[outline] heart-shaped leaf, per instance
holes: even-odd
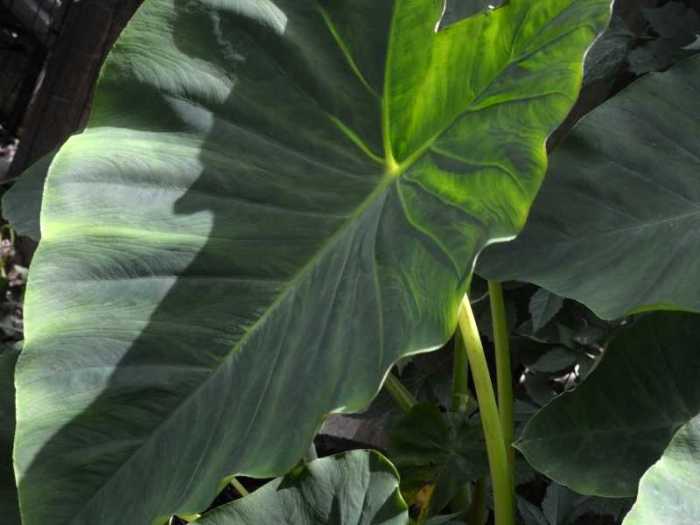
[[[700,244],[700,139],[700,56],[680,63],[667,72],[645,76],[585,117],[551,157],[550,172],[536,201],[526,228],[516,241],[487,249],[480,260],[478,272],[490,278],[505,280],[514,279],[536,283],[560,295],[578,300],[604,318],[612,319],[638,309],[663,307],[700,311],[700,268],[697,248]]]
[[[653,465],[643,476],[640,481],[638,498],[630,513],[626,516],[623,525],[695,525],[700,517],[700,459],[700,415],[698,415],[679,430],[658,462]]]
[[[363,525],[409,525],[408,508],[400,495],[398,474],[389,461],[376,452],[360,450],[316,460],[295,469],[287,475],[270,482],[248,496],[210,511],[195,523],[203,525],[252,525],[273,524],[308,525],[352,524]]]
[[[260,477],[280,476],[295,464],[328,412],[360,410],[374,397],[389,367],[402,356],[435,348],[449,339],[475,256],[487,243],[514,236],[522,225],[545,170],[545,137],[563,120],[578,92],[584,51],[608,18],[609,0],[513,0],[436,31],[444,5],[436,0],[146,0],[106,61],[87,131],[70,139],[54,159],[46,182],[41,220],[42,240],[33,263],[26,301],[26,345],[17,370],[18,421],[15,455],[24,525],[148,524],[173,514],[194,514],[207,507],[223,477],[237,473]]]
[[[622,331],[613,341],[599,364],[578,388],[555,399],[528,422],[516,446],[536,469],[581,494],[621,497],[634,495],[641,476],[661,455],[676,431],[700,411],[700,390],[698,386],[698,371],[700,367],[700,316],[681,313],[659,313],[644,317]]]

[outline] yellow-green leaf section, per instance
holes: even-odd
[[[514,0],[436,31],[444,5],[435,0],[147,0],[112,51],[102,73],[89,126],[64,146],[51,166],[44,193],[41,243],[32,267],[26,305],[26,343],[17,371],[18,413],[14,456],[24,525],[155,524],[172,514],[191,515],[208,507],[221,479],[232,474],[281,475],[297,461],[326,413],[362,409],[375,394],[389,367],[400,357],[440,346],[454,330],[457,308],[477,253],[488,243],[516,235],[545,173],[545,139],[564,117],[578,94],[584,52],[608,19],[608,0]]]

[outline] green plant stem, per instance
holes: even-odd
[[[485,438],[494,495],[495,525],[514,525],[514,496],[512,476],[512,471],[509,465],[497,404],[485,354],[474,315],[467,295],[466,294],[459,308],[459,325],[465,344],[480,411],[481,420]]]
[[[483,525],[486,520],[486,484],[484,479],[480,479],[475,484],[472,493],[472,498],[470,507],[468,512],[467,523],[470,525]]]
[[[496,360],[498,406],[500,417],[503,437],[510,466],[514,469],[514,450],[512,446],[514,435],[513,412],[513,390],[510,347],[506,313],[503,290],[501,283],[496,281],[488,281]]]
[[[231,479],[230,483],[235,490],[243,497],[248,496],[250,493],[235,477]]]
[[[467,410],[470,399],[470,393],[468,387],[468,380],[469,368],[467,352],[460,330],[455,335],[453,359],[453,378],[451,399],[452,409],[454,412],[463,413]]]
[[[390,394],[394,399],[402,410],[407,413],[417,404],[417,400],[415,398],[393,373],[389,373],[385,382],[385,387]]]
[[[453,377],[451,403],[453,412],[464,413],[467,411],[471,397],[468,386],[469,365],[467,351],[461,331],[457,330],[454,341],[453,364]],[[471,517],[475,503],[474,498],[476,494],[472,488],[470,483],[466,483],[459,491],[452,504],[455,510],[461,510],[466,511],[466,515],[467,523],[472,524],[473,522]],[[480,479],[477,484],[484,482]],[[481,498],[483,501],[484,497],[482,492]]]

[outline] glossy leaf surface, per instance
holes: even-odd
[[[696,247],[700,245],[700,139],[700,56],[678,64],[667,72],[650,74],[635,82],[584,118],[551,157],[549,174],[537,198],[525,229],[515,242],[488,248],[480,260],[478,272],[490,278],[523,280],[538,284],[560,295],[578,300],[604,318],[616,318],[634,310],[661,307],[700,311],[700,269]]]
[[[438,0],[147,0],[114,48],[103,71],[88,129],[65,144],[50,167],[42,210],[42,241],[32,266],[26,305],[26,346],[18,365],[18,431],[15,452],[24,525],[149,524],[173,514],[194,514],[209,506],[221,479],[235,473],[261,477],[282,475],[298,461],[326,413],[362,409],[376,393],[388,368],[401,356],[438,347],[450,337],[474,257],[486,243],[513,236],[521,227],[545,169],[544,138],[561,122],[578,93],[583,53],[608,17],[608,0],[513,0],[495,11],[477,14],[436,33],[443,6]]]
[[[698,386],[698,372],[700,368],[700,315],[681,313],[657,313],[643,318],[621,332],[611,344],[601,362],[578,388],[555,399],[529,421],[516,445],[534,468],[581,494],[615,497],[633,496],[636,492],[640,477],[661,455],[676,431],[700,411],[700,390]]]
[[[675,436],[659,461],[652,466],[643,476],[640,483],[638,498],[630,513],[626,516],[623,525],[665,525],[671,523],[675,525],[695,525],[700,519],[700,465],[700,414],[682,427]]]
[[[400,495],[398,473],[388,460],[376,452],[355,451],[348,453],[316,460],[295,469],[289,474],[268,483],[249,496],[218,508],[206,514],[195,523],[202,525],[259,525],[263,524],[314,525],[352,524],[361,525],[409,525],[408,508]]]

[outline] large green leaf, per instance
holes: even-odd
[[[12,462],[12,447],[15,423],[15,405],[14,374],[15,366],[19,352],[15,348],[3,346],[0,350],[0,515],[2,523],[8,525],[20,525],[20,519],[16,488]]]
[[[191,514],[206,508],[223,477],[235,473],[264,477],[282,474],[297,461],[327,412],[359,410],[374,396],[388,368],[401,356],[435,348],[448,339],[456,324],[456,314],[476,253],[488,242],[513,236],[521,227],[545,169],[544,139],[567,114],[580,85],[583,53],[608,17],[608,0],[514,0],[435,32],[443,6],[439,0],[147,0],[114,48],[104,68],[87,130],[66,143],[51,165],[42,206],[42,241],[33,263],[26,301],[26,349],[17,365],[18,421],[15,457],[24,525],[145,524],[173,513]]]
[[[659,461],[646,472],[640,481],[638,498],[630,513],[626,517],[622,525],[695,525],[700,522],[700,461],[700,414],[687,423],[675,436]]]
[[[398,474],[389,461],[378,453],[366,451],[355,451],[317,460],[295,469],[288,475],[270,482],[249,496],[211,511],[195,523],[203,525],[259,525],[264,524],[287,525],[328,525],[345,524],[368,525],[409,525],[408,509],[400,493]]]
[[[488,248],[479,261],[478,273],[491,278],[524,280],[536,283],[560,295],[573,298],[587,305],[603,318],[615,318],[636,309],[666,307],[700,311],[700,267],[697,263],[700,243],[700,79],[700,56],[680,63],[666,73],[649,74],[585,117],[551,157],[550,172],[536,201],[525,229],[515,242]]]
[[[615,497],[631,496],[636,493],[640,477],[661,455],[676,431],[700,411],[700,390],[698,386],[698,371],[700,367],[700,315],[664,312],[646,316],[624,330],[613,341],[598,366],[578,388],[555,399],[529,421],[516,445],[534,468],[581,494]]]

